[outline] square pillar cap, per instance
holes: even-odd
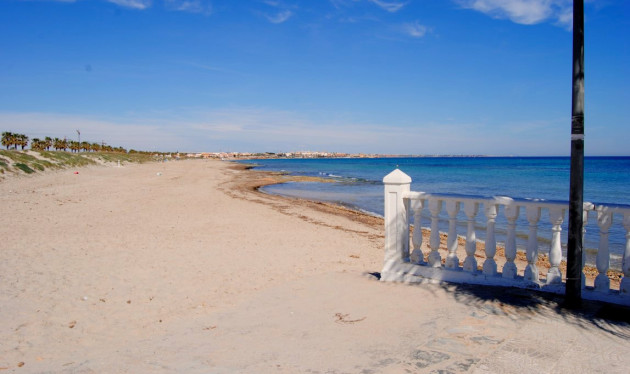
[[[399,169],[396,169],[390,173],[383,178],[383,183],[386,184],[410,184],[412,181],[411,177],[406,174]]]

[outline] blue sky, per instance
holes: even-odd
[[[566,155],[570,153],[572,1],[566,0],[143,0],[0,0],[0,129],[29,135],[76,138],[76,129],[80,129],[83,140],[145,150],[281,152],[303,150],[408,154]],[[630,155],[630,128],[626,109],[630,102],[630,2],[626,0],[593,0],[585,2],[586,155]]]

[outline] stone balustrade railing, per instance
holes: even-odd
[[[563,275],[561,270],[562,254],[561,228],[568,211],[568,202],[542,200],[427,193],[410,191],[411,178],[398,169],[384,177],[385,193],[385,260],[380,279],[387,281],[421,282],[429,280],[474,284],[498,285],[540,289],[556,293],[564,293]],[[592,287],[586,287],[582,276],[583,298],[609,301],[630,305],[630,205],[603,205],[584,203],[584,217],[586,222],[590,213],[596,216],[599,229],[599,243],[596,259],[597,276]],[[622,260],[622,277],[619,290],[611,290],[608,274],[610,263],[608,232],[615,216],[615,222],[621,222],[625,231],[625,247]],[[545,211],[552,229],[548,257],[548,268],[542,279],[537,264],[539,257],[538,229],[541,222],[541,211]],[[521,215],[527,219],[526,265],[519,270],[517,266],[517,220]],[[502,267],[499,273],[497,261],[497,241],[495,235],[495,223],[500,210],[507,220],[507,231],[502,249],[506,257],[501,259]],[[457,230],[458,217],[461,211],[466,217],[465,253],[461,266],[458,252],[459,244]],[[475,223],[481,209],[485,218],[485,239],[483,243],[483,252],[479,251]],[[448,216],[448,231],[446,235],[446,248],[440,251],[440,235],[438,224],[443,210]],[[423,253],[422,216],[423,210],[430,212],[430,238],[424,247],[428,253]],[[412,216],[414,221],[413,235],[410,239],[410,222]],[[477,260],[479,255],[484,259],[480,265]]]

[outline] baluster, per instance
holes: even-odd
[[[626,245],[624,254],[622,262],[622,271],[624,275],[621,281],[620,290],[620,294],[626,296],[630,296],[630,212],[625,212],[623,220],[623,225],[626,231]]]
[[[528,264],[525,269],[524,276],[525,280],[533,282],[539,282],[539,272],[536,264],[538,259],[538,240],[537,236],[538,222],[540,220],[541,212],[541,208],[537,206],[529,205],[526,208],[526,214],[529,225],[529,233],[526,254]]]
[[[505,205],[505,214],[508,221],[508,228],[505,246],[505,254],[507,261],[503,268],[503,278],[515,278],[517,274],[517,268],[514,262],[516,257],[516,220],[519,214],[519,206],[515,205]]]
[[[452,269],[459,269],[459,260],[457,256],[456,251],[458,246],[457,237],[456,227],[457,219],[457,215],[460,209],[460,203],[456,201],[449,200],[446,204],[446,209],[449,216],[449,229],[448,233],[447,242],[448,254],[445,263],[446,267]]]
[[[610,281],[607,274],[609,266],[609,250],[608,231],[612,223],[612,212],[609,212],[607,208],[599,208],[597,211],[597,222],[600,229],[600,237],[598,251],[596,259],[596,263],[598,274],[595,280],[595,290],[601,292],[609,292],[610,288]]]
[[[424,200],[411,200],[411,208],[414,213],[414,230],[412,238],[413,250],[410,259],[411,262],[415,264],[424,264],[424,255],[421,248],[423,237],[422,238],[421,217],[422,210],[423,208]]]
[[[562,283],[562,274],[559,268],[562,258],[561,235],[561,227],[564,215],[564,209],[560,208],[550,208],[549,210],[550,220],[552,224],[552,236],[549,254],[550,269],[548,270],[546,284],[557,284]]]
[[[441,267],[441,257],[439,253],[440,238],[438,225],[439,221],[439,214],[442,208],[442,200],[431,198],[429,201],[429,209],[431,213],[431,233],[429,246],[431,250],[428,257],[429,265],[433,267]]]
[[[586,263],[586,254],[585,239],[586,227],[588,223],[588,216],[589,211],[587,206],[585,202],[585,206],[583,212],[583,220],[582,243],[582,258],[580,274],[581,278],[581,288],[585,290],[586,284],[586,278],[583,272],[584,267]]]
[[[496,254],[495,223],[497,215],[497,204],[485,203],[485,213],[487,220],[487,226],[485,246],[485,251],[486,259],[483,265],[483,274],[493,276],[497,275],[497,265],[494,257]]]
[[[477,262],[475,258],[476,246],[476,234],[474,225],[475,223],[475,217],[478,213],[479,204],[477,202],[467,201],[464,207],[464,211],[468,219],[468,223],[466,239],[466,245],[465,247],[467,256],[464,262],[463,267],[464,271],[470,272],[474,273],[477,272]]]

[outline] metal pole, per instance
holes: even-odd
[[[573,82],[572,105],[571,140],[570,192],[569,203],[568,243],[567,252],[567,276],[565,298],[566,306],[576,307],[581,304],[582,251],[583,215],[583,188],[584,166],[584,19],[583,0],[573,0]]]

